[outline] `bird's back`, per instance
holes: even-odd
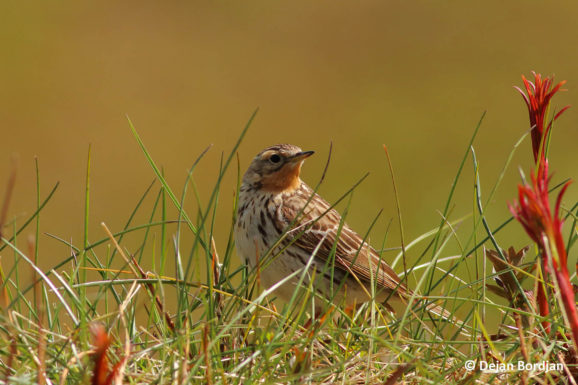
[[[348,226],[337,211],[331,207],[329,203],[311,189],[306,183],[303,182],[295,194],[288,198],[284,212],[284,216],[288,222],[295,221],[296,225],[289,231],[289,238],[293,245],[309,253],[318,248],[317,255],[325,260],[331,259],[335,248],[334,267],[367,284],[375,282],[377,289],[393,290],[402,295],[408,292],[407,288],[396,274],[382,258],[378,252],[372,247],[358,234]],[[299,203],[304,201],[303,197],[306,197],[305,203],[311,197],[310,202],[303,207],[299,207]],[[296,210],[297,206],[301,210]]]

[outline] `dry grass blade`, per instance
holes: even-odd
[[[35,298],[34,309],[35,309],[38,327],[37,329],[38,333],[38,357],[37,380],[39,385],[43,385],[47,383],[46,368],[46,334],[44,328],[44,311],[41,299],[41,280],[39,279],[35,269],[34,270],[31,265],[31,277],[34,288],[34,300]],[[35,251],[35,240],[33,236],[28,236],[28,251],[30,256],[34,255]]]
[[[146,279],[149,277],[144,270],[140,266],[134,257],[132,256],[128,258],[116,240],[113,234],[108,228],[104,222],[101,224],[110,240],[112,241],[116,249],[122,257],[131,270],[134,276],[138,278]],[[153,284],[148,281],[145,285],[151,296],[155,299],[155,303],[158,309],[164,316],[166,322],[169,328],[173,331],[175,330],[175,326],[173,321],[169,314],[165,311],[164,306],[160,298],[157,294]]]
[[[10,339],[10,346],[8,356],[6,360],[6,364],[4,370],[4,375],[3,384],[9,384],[9,379],[12,373],[12,371],[15,366],[15,359],[18,353],[17,343],[16,339],[13,334]]]

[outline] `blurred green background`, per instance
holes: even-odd
[[[481,166],[482,193],[487,195],[515,142],[528,129],[527,110],[512,85],[522,86],[520,75],[534,70],[567,81],[567,91],[554,99],[554,106],[578,105],[576,2],[489,1],[485,2],[376,1],[249,1],[173,1],[75,2],[5,1],[0,4],[0,53],[0,179],[3,185],[9,174],[11,153],[19,158],[18,180],[8,218],[20,224],[35,210],[34,156],[39,157],[42,197],[60,180],[60,187],[41,218],[40,230],[82,244],[85,171],[88,146],[92,145],[90,239],[95,240],[106,236],[98,224],[104,220],[113,231],[120,231],[135,204],[154,176],[130,132],[126,116],[131,118],[156,162],[164,168],[169,183],[180,192],[189,166],[207,145],[214,144],[194,175],[202,198],[206,200],[215,182],[221,152],[228,153],[254,109],[261,109],[239,150],[242,171],[261,148],[285,141],[318,153],[306,163],[302,177],[312,185],[320,178],[331,141],[333,145],[332,161],[320,193],[333,202],[366,172],[371,173],[355,193],[347,222],[363,234],[380,208],[385,209],[371,237],[379,245],[390,219],[394,219],[387,247],[399,246],[392,185],[382,144],[387,144],[396,174],[407,241],[437,226],[453,179],[473,131],[484,110],[488,112],[474,145]],[[577,176],[578,112],[572,107],[556,125],[550,154],[555,181]],[[532,160],[529,137],[517,153],[487,214],[492,228],[508,217],[507,203],[515,199],[519,165],[528,173]],[[223,186],[216,238],[222,253],[231,222],[231,208],[236,177],[233,167]],[[453,220],[473,210],[473,165],[468,159],[452,211]],[[39,239],[41,267],[50,267],[70,254],[68,248],[45,236]],[[529,243],[517,224],[498,236],[504,247]],[[578,186],[572,185],[565,201],[576,202]],[[195,199],[190,197],[185,208],[194,214]]]

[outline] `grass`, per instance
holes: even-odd
[[[221,159],[220,170],[208,200],[202,203],[192,176],[205,152],[193,163],[180,194],[169,185],[130,122],[132,131],[158,181],[150,185],[129,214],[124,229],[115,233],[102,223],[104,238],[91,242],[88,231],[91,163],[89,150],[86,175],[84,237],[80,246],[53,235],[48,235],[69,247],[71,254],[44,271],[36,267],[43,254],[37,247],[39,223],[45,205],[57,191],[56,185],[46,197],[37,196],[35,213],[20,225],[6,219],[14,178],[7,183],[7,196],[0,216],[2,233],[0,256],[12,254],[16,263],[8,266],[4,257],[0,262],[0,384],[144,383],[149,384],[392,384],[400,382],[416,384],[533,383],[576,383],[569,373],[576,375],[576,356],[559,301],[549,297],[551,331],[544,328],[532,294],[538,284],[550,285],[555,293],[556,283],[542,278],[533,252],[519,253],[496,241],[495,234],[513,226],[512,219],[493,227],[484,215],[505,172],[501,173],[484,202],[480,191],[478,166],[473,145],[482,120],[477,125],[452,182],[440,224],[416,239],[404,242],[389,261],[409,268],[410,285],[428,299],[416,298],[393,315],[382,304],[371,301],[349,310],[337,305],[315,319],[310,318],[313,302],[327,300],[314,297],[312,287],[299,288],[289,303],[274,302],[275,288],[260,288],[259,273],[238,264],[232,231],[236,211],[232,212],[228,240],[215,246],[213,235],[223,179],[236,177],[239,187],[241,172],[235,155],[254,117],[254,113],[231,151]],[[468,169],[469,158],[474,179],[472,225],[467,236],[458,235],[455,229],[464,219],[451,219],[455,187]],[[547,362],[561,365],[552,370],[481,371],[481,363],[517,366],[519,361],[527,364]],[[572,229],[567,241],[568,251],[576,242],[577,203],[564,213]],[[432,317],[423,304],[433,300],[451,313],[450,322]],[[182,206],[188,194],[194,194],[198,205],[195,213],[187,213]],[[506,159],[505,171],[521,140]],[[405,257],[408,253],[417,257],[411,266]],[[348,203],[353,187],[340,199]],[[310,272],[305,270],[294,273],[302,279]],[[149,220],[135,224],[135,218],[145,216]],[[473,370],[466,369],[466,362],[475,361]],[[457,247],[461,252],[453,255],[449,250]],[[153,266],[149,272],[142,265]]]

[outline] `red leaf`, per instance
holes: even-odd
[[[92,385],[108,385],[108,379],[110,371],[107,356],[107,352],[110,345],[111,341],[103,325],[94,323],[90,326],[93,337],[94,352],[92,358],[94,365],[93,376],[91,381]]]

